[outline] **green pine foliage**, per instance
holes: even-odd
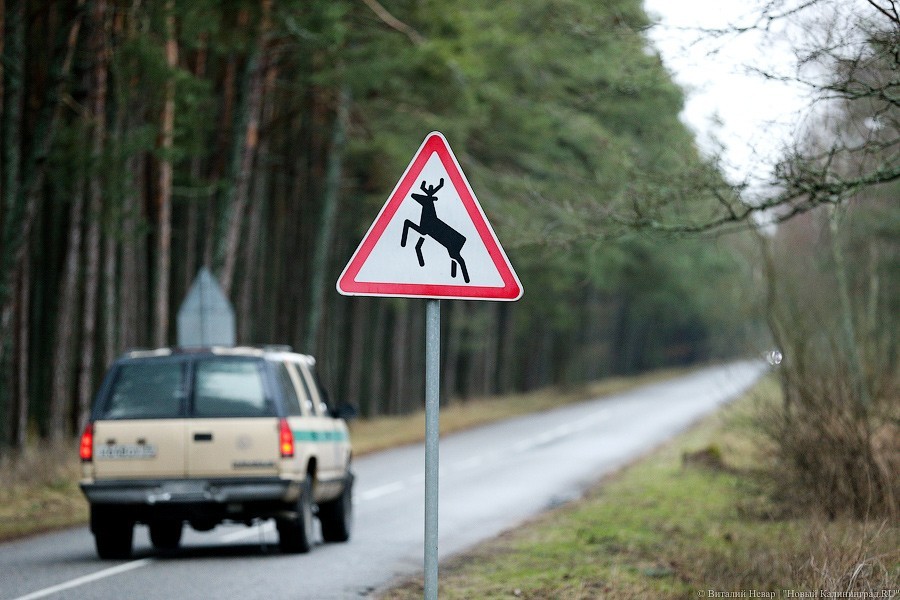
[[[2,395],[6,442],[23,436],[15,415],[25,411],[31,432],[47,434],[52,361],[58,354],[55,314],[64,279],[73,200],[94,179],[103,185],[103,260],[98,307],[96,339],[85,339],[74,322],[71,343],[102,356],[153,343],[154,293],[160,279],[154,256],[160,224],[158,167],[162,158],[173,164],[168,340],[175,341],[174,315],[196,270],[204,263],[221,269],[221,235],[233,218],[242,220],[231,293],[244,343],[286,343],[319,356],[334,395],[376,412],[413,410],[420,404],[422,317],[419,302],[341,298],[329,284],[322,299],[309,290],[314,273],[324,270],[326,282],[334,281],[423,138],[432,129],[446,134],[525,286],[525,298],[512,307],[485,306],[445,312],[445,358],[455,376],[447,391],[454,397],[578,382],[603,375],[708,359],[745,350],[746,313],[728,307],[749,301],[735,292],[749,270],[731,242],[647,237],[633,232],[621,215],[656,205],[688,221],[703,218],[714,201],[699,190],[721,176],[696,150],[692,134],[678,119],[684,98],[643,33],[650,24],[639,0],[525,0],[513,3],[466,0],[452,7],[435,0],[296,0],[221,2],[204,0],[174,1],[177,67],[166,63],[166,4],[109,0],[102,24],[92,22],[94,13],[54,4],[26,23],[25,50],[8,43],[3,47],[7,93],[21,63],[28,93],[21,132],[4,131],[3,159],[27,157],[40,110],[60,110],[61,119],[48,160],[49,175],[38,191],[35,223],[24,242],[32,259],[3,273],[3,304],[13,316],[4,326]],[[109,64],[102,165],[89,162],[91,76],[99,50],[87,42],[100,26]],[[48,65],[66,49],[49,44],[80,18],[74,62],[60,97],[49,93]],[[337,215],[325,264],[314,264],[324,197],[337,197]],[[161,118],[169,81],[174,82],[175,115],[172,148],[161,147]],[[337,149],[331,144],[342,89],[349,94],[347,144]],[[236,181],[249,177],[249,197],[242,214],[233,213]],[[254,93],[261,94],[258,129],[245,131]],[[325,173],[334,152],[341,152],[336,194]],[[319,301],[321,330],[310,334],[307,316]],[[62,371],[74,382],[78,352],[69,355]],[[253,154],[248,173],[237,159],[245,149]],[[76,409],[66,416],[69,434],[78,429]],[[26,268],[29,305],[19,284]],[[3,253],[14,252],[11,239],[4,240]],[[27,339],[11,334],[23,324]]]

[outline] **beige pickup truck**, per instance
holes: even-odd
[[[352,522],[352,494],[351,447],[345,418],[352,416],[352,407],[328,408],[326,394],[316,374],[314,358],[280,348],[209,348],[193,350],[164,349],[132,352],[120,358],[110,368],[95,399],[90,421],[81,438],[82,479],[80,485],[90,505],[91,529],[101,558],[123,558],[131,555],[134,524],[147,524],[153,546],[164,551],[179,547],[184,524],[205,532],[224,522],[252,524],[259,519],[275,519],[280,547],[285,552],[308,552],[314,544],[313,518],[318,517],[325,542],[347,541],[350,537]]]

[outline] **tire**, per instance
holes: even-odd
[[[160,521],[149,524],[149,533],[152,544],[158,550],[176,550],[180,544],[183,530],[183,525],[181,521]]]
[[[134,522],[116,514],[114,508],[107,508],[91,506],[91,529],[94,535],[97,553],[101,559],[109,560],[130,558],[132,551]]]
[[[318,517],[321,523],[324,542],[346,542],[351,537],[353,521],[352,490],[354,477],[352,473],[348,472],[345,478],[345,484],[341,495],[336,499],[319,504]]]
[[[308,473],[301,487],[300,496],[296,505],[296,515],[290,518],[278,518],[276,523],[279,534],[279,548],[286,553],[306,553],[310,551],[314,543],[313,536],[313,514],[312,491],[312,477]]]

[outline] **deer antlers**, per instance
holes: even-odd
[[[443,187],[444,183],[444,178],[440,178],[438,186],[426,186],[426,181],[422,181],[420,188],[428,197],[432,197]]]

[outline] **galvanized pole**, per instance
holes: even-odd
[[[425,432],[425,544],[424,559],[425,563],[424,594],[425,600],[438,600],[438,501],[439,487],[438,482],[439,460],[440,358],[440,300],[429,298],[426,302],[426,337],[425,392],[426,415]]]

